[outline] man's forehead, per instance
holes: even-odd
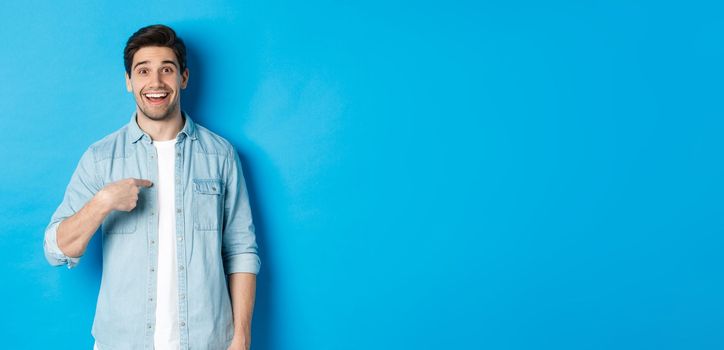
[[[150,64],[160,64],[166,61],[171,61],[179,65],[175,54],[172,49],[167,47],[148,46],[140,49],[134,54],[133,59],[133,66],[140,62],[144,62]]]

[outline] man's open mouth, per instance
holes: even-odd
[[[142,95],[152,104],[163,104],[170,94],[167,92],[147,92]]]

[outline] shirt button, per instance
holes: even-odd
[[[185,326],[185,322],[181,321],[180,324],[181,327],[184,327]]]
[[[180,270],[184,270],[184,266],[182,265],[180,266],[179,267]]]
[[[183,295],[182,293],[180,296],[180,299],[184,299],[185,297],[184,293]]]
[[[180,157],[181,155],[181,153],[177,153],[177,156]]]
[[[178,241],[183,241],[183,236],[179,236],[178,239]]]
[[[212,190],[215,191],[216,189],[216,187],[212,187]]]
[[[153,325],[149,324],[148,323],[147,328],[151,329],[149,328],[152,328],[152,326]]]
[[[156,270],[152,267],[151,269],[150,267],[150,271],[153,272]]]
[[[153,240],[151,240],[150,243],[153,244],[156,242]]]
[[[177,209],[177,213],[181,213],[181,209]]]
[[[147,299],[151,302],[153,301],[153,298],[151,298]]]

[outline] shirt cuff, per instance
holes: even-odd
[[[260,260],[257,254],[253,253],[242,253],[225,258],[225,271],[227,275],[234,273],[244,272],[249,273],[258,274],[260,267]]]
[[[61,221],[60,221],[49,226],[45,233],[44,248],[46,258],[49,263],[54,266],[66,265],[69,270],[74,267],[80,262],[80,257],[68,257],[61,251],[57,244],[57,229]]]

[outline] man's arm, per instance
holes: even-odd
[[[46,228],[44,240],[44,250],[46,258],[50,264],[56,266],[65,264],[69,269],[78,264],[90,240],[100,226],[107,215],[113,210],[132,210],[136,205],[138,190],[139,186],[150,186],[151,182],[147,180],[131,179],[126,179],[118,181],[103,187],[97,172],[92,148],[88,148],[82,156],[76,168],[66,189],[63,200],[52,216],[50,222]]]
[[[114,210],[130,211],[136,208],[140,187],[150,187],[152,184],[150,180],[129,178],[118,181],[108,185],[91,198],[78,212],[64,220],[58,225],[56,236],[58,248],[67,256],[73,258],[80,257],[85,251],[89,242],[107,215]]]
[[[95,209],[95,204],[88,204],[91,200],[101,189],[102,184],[97,175],[96,166],[92,147],[89,147],[82,155],[66,189],[62,202],[54,212],[48,225],[45,230],[44,241],[44,248],[45,256],[49,263],[54,266],[65,265],[69,268],[76,266],[79,262],[84,249],[68,247],[66,233],[69,227],[78,228],[78,218],[94,217],[98,215]],[[97,228],[92,222],[82,227],[83,235],[78,236],[88,236],[88,241]],[[76,221],[75,225],[68,226],[64,221]],[[58,239],[59,232],[63,249],[59,248]],[[62,224],[63,228],[59,229]]]
[[[110,212],[100,199],[98,194],[90,199],[77,213],[61,221],[57,228],[56,237],[58,247],[63,254],[71,258],[77,258],[83,255],[89,242],[102,223],[105,218]]]
[[[248,350],[250,345],[251,321],[253,312],[256,283],[256,276],[260,268],[260,261],[257,254],[257,245],[255,237],[255,229],[252,219],[247,190],[239,157],[233,146],[227,158],[225,171],[226,183],[222,238],[222,255],[225,272],[229,279],[229,291],[231,298],[235,333],[229,350]]]
[[[251,273],[234,273],[229,276],[229,290],[231,298],[234,322],[234,336],[229,350],[249,350],[251,342],[251,324],[255,299],[256,279],[256,275]]]

